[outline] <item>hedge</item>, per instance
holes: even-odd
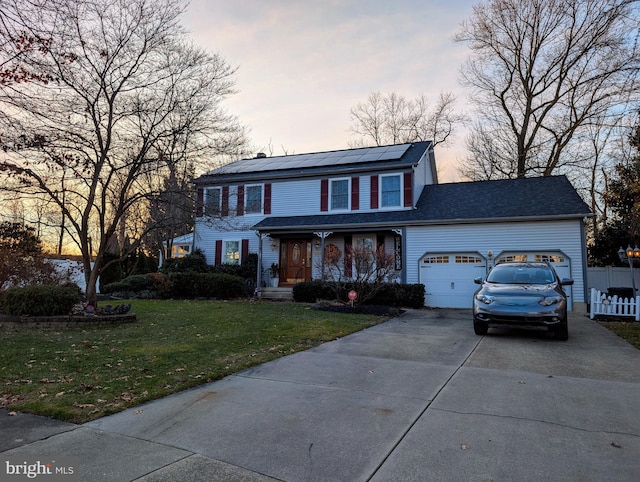
[[[242,277],[225,274],[211,273],[177,273],[169,273],[169,279],[173,285],[172,293],[173,297],[182,298],[206,298],[229,299],[241,297],[246,295],[245,281]]]
[[[425,299],[425,288],[423,284],[412,284],[386,283],[381,286],[377,287],[375,296],[369,300],[365,300],[362,304],[414,308],[423,308]],[[336,294],[335,285],[326,282],[314,281],[298,283],[293,287],[293,293],[294,301],[299,302],[315,303],[319,300],[329,300],[336,299]],[[349,283],[342,283],[339,288],[339,294],[338,299],[344,302],[348,301],[347,293],[353,288]]]
[[[107,294],[117,292],[134,292],[134,293],[146,290],[154,290],[154,277],[147,275],[133,275],[119,281],[107,284],[101,290],[101,292]]]
[[[2,299],[2,309],[5,314],[13,316],[55,316],[68,315],[76,304],[80,302],[80,294],[78,289],[56,285],[31,285],[22,287],[11,287],[4,292]]]

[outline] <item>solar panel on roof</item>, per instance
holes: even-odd
[[[400,159],[412,144],[402,144],[402,145],[362,148],[349,150],[324,152],[265,158],[246,159],[237,161],[212,171],[211,174],[236,174],[279,170],[308,168],[352,164]]]

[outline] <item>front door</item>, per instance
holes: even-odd
[[[311,241],[303,240],[287,240],[285,253],[286,259],[282,260],[281,259],[285,273],[285,282],[297,282],[309,280],[311,276]]]

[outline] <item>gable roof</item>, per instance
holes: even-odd
[[[326,174],[344,174],[374,170],[397,169],[417,165],[421,158],[433,146],[429,140],[410,144],[403,144],[332,151],[293,155],[269,157],[261,157],[239,160],[213,170],[196,179],[194,183],[198,184],[230,182],[311,176]]]
[[[544,177],[429,185],[424,187],[415,209],[411,210],[366,212],[354,212],[342,214],[283,217],[269,217],[253,226],[258,230],[284,231],[288,230],[321,228],[328,229],[378,227],[396,227],[406,225],[448,224],[542,220],[579,219],[591,216],[590,209],[578,194],[565,176]]]

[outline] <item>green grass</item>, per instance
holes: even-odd
[[[636,322],[601,322],[600,324],[616,334],[640,350],[640,323]]]
[[[381,322],[384,318],[368,315],[343,314],[313,310],[303,304],[234,301],[186,301],[132,300],[132,310],[138,317],[137,323],[114,326],[74,328],[57,331],[26,330],[2,333],[2,348],[0,352],[0,406],[12,410],[30,412],[78,423],[82,423],[160,397],[229,375],[243,369],[335,339]]]

